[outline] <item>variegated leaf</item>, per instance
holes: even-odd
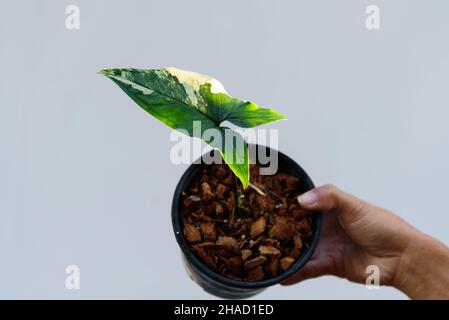
[[[190,136],[194,136],[194,121],[201,121],[201,138],[204,131],[208,129],[217,129],[223,133],[223,142],[229,129],[225,129],[220,126],[223,121],[228,121],[240,127],[253,127],[284,118],[282,115],[271,109],[262,108],[251,102],[246,102],[229,96],[220,82],[213,78],[205,75],[173,68],[143,70],[139,69],[111,69],[99,71],[118,85],[132,99],[143,109],[171,128],[186,130]],[[243,143],[243,148],[226,149],[226,143],[219,143],[202,139],[215,148],[219,149],[225,161],[240,180],[245,188],[249,185],[249,168],[247,144],[239,134],[232,132],[234,139]]]

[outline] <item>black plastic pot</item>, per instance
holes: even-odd
[[[259,293],[268,287],[277,284],[293,275],[304,266],[314,253],[319,241],[322,223],[322,217],[321,213],[317,213],[312,216],[312,238],[307,249],[304,250],[292,266],[284,272],[272,278],[265,280],[253,282],[247,282],[234,280],[227,278],[212,270],[193,254],[189,247],[189,245],[183,234],[182,223],[180,213],[181,195],[198,175],[206,164],[192,164],[186,171],[181,178],[175,190],[172,205],[172,223],[176,238],[182,252],[186,269],[192,279],[203,288],[206,292],[222,298],[235,299],[241,299],[250,297]],[[278,152],[278,171],[287,173],[299,178],[300,189],[306,191],[314,188],[313,183],[305,171],[295,162],[285,155],[278,151],[273,152]],[[259,149],[266,150],[264,146],[255,146]],[[273,149],[268,148],[272,153]]]

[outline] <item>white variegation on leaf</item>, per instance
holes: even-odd
[[[224,160],[246,188],[249,184],[249,171],[248,150],[246,142],[238,133],[226,134],[229,129],[221,127],[222,121],[228,121],[238,126],[248,128],[257,126],[284,118],[282,115],[271,109],[262,108],[252,102],[244,101],[229,96],[220,82],[209,76],[170,67],[163,69],[108,69],[99,72],[112,80],[132,99],[143,109],[171,128],[181,130],[194,137],[194,121],[201,121],[201,138],[204,131],[210,129],[218,129],[223,135],[223,142],[217,145],[217,141],[204,141],[220,151]],[[233,148],[227,148],[226,136],[243,143],[232,144]],[[243,144],[243,149],[235,146]]]

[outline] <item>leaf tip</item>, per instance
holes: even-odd
[[[286,116],[284,114],[280,113],[273,109],[269,109],[270,111],[275,117],[276,118],[275,121],[278,120],[287,120]]]
[[[108,69],[104,69],[100,70],[96,73],[98,74],[105,75],[105,76],[109,76],[113,74],[112,70],[113,71],[114,70]]]
[[[115,76],[119,76],[121,70],[119,69],[104,69],[100,70],[96,73],[99,74],[104,75],[108,77]]]

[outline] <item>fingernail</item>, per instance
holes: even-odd
[[[313,206],[318,200],[318,199],[317,195],[312,190],[301,195],[297,198],[298,203],[301,205],[309,206]]]

